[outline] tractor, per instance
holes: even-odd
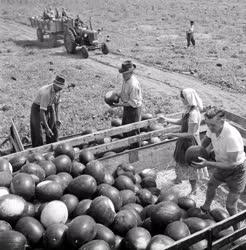
[[[64,35],[64,43],[67,53],[72,54],[76,53],[76,48],[77,46],[82,47],[80,51],[83,58],[88,58],[89,56],[89,52],[87,51],[96,50],[101,50],[103,54],[108,54],[109,52],[108,46],[103,42],[100,43],[98,40],[98,36],[101,31],[102,30],[96,30],[92,29],[91,20],[90,23],[90,28],[83,23],[82,21],[76,22],[76,19],[68,25],[67,24],[66,29]]]

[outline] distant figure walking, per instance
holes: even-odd
[[[194,21],[190,21],[190,27],[188,31],[186,33],[187,45],[187,49],[191,44],[191,42],[193,46],[195,46],[194,31]]]

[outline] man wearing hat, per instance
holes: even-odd
[[[119,103],[114,104],[114,106],[123,106],[123,112],[122,125],[128,124],[140,121],[141,119],[142,94],[142,92],[140,84],[138,80],[134,74],[134,71],[136,67],[136,65],[134,64],[129,60],[123,62],[121,68],[119,69],[119,73],[121,73],[123,77],[123,82],[122,89],[120,95],[120,99]],[[128,133],[128,136],[132,136],[132,135],[136,134],[136,131],[131,132],[133,133]]]
[[[32,147],[42,146],[43,144],[42,130],[46,131],[45,132],[46,138],[46,144],[58,141],[58,127],[62,124],[59,120],[59,114],[58,110],[60,97],[60,92],[65,85],[65,79],[60,76],[56,76],[56,77],[53,83],[42,87],[38,90],[38,93],[32,105],[31,110],[30,124],[31,132]]]

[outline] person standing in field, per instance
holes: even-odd
[[[209,213],[211,204],[215,197],[217,187],[224,183],[226,183],[229,189],[229,192],[227,196],[226,208],[230,216],[234,215],[238,213],[238,200],[241,194],[244,191],[246,182],[246,158],[244,150],[244,145],[242,137],[238,130],[225,120],[225,113],[223,110],[216,107],[210,107],[204,115],[206,124],[208,128],[206,135],[202,141],[202,146],[206,148],[211,144],[215,155],[215,161],[206,160],[200,157],[201,162],[192,164],[193,167],[198,168],[202,168],[206,166],[214,169],[213,174],[209,180],[206,195],[206,199],[204,203],[201,207],[201,210]],[[234,225],[235,230],[239,228],[238,224]]]
[[[194,46],[195,46],[194,31],[194,21],[190,21],[190,27],[188,31],[186,33],[187,44],[187,48],[192,44]]]
[[[121,91],[119,95],[120,99],[119,103],[115,103],[114,106],[117,107],[122,106],[123,110],[122,125],[124,125],[140,121],[141,120],[142,98],[142,91],[141,86],[137,78],[134,74],[134,70],[136,69],[136,65],[131,62],[130,60],[125,60],[122,64],[121,68],[119,69],[119,73],[121,73],[123,77],[123,82]],[[139,132],[137,131],[134,131],[127,133],[127,136],[132,136]]]
[[[65,87],[65,79],[60,76],[56,76],[56,77],[52,84],[46,85],[40,88],[31,108],[30,124],[31,132],[32,147],[40,146],[44,144],[42,135],[44,129],[46,137],[46,144],[58,141],[58,129],[61,124],[59,117],[59,113],[60,91]]]
[[[178,184],[182,182],[182,180],[189,180],[191,187],[191,194],[196,194],[197,190],[197,183],[198,179],[203,178],[208,176],[207,169],[198,170],[193,168],[186,163],[185,158],[185,153],[188,148],[193,145],[201,145],[199,132],[201,120],[201,112],[203,108],[203,103],[201,99],[195,90],[191,88],[186,88],[180,91],[180,96],[182,101],[185,108],[185,111],[180,119],[167,118],[162,115],[159,116],[162,121],[182,126],[179,133],[170,133],[169,135],[173,136],[178,137],[174,153],[174,159],[176,163],[175,169],[176,175],[175,184]]]

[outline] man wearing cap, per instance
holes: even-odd
[[[59,120],[59,114],[58,110],[60,97],[60,92],[65,85],[65,80],[62,76],[57,76],[52,84],[46,85],[40,88],[31,108],[31,114],[30,121],[31,133],[32,147],[35,147],[43,145],[42,129],[44,129],[46,136],[46,144],[58,141],[58,127],[62,124]]]
[[[123,77],[123,82],[122,89],[120,95],[120,99],[119,103],[114,104],[114,106],[123,106],[123,112],[122,125],[128,124],[140,121],[141,117],[142,96],[142,92],[140,84],[138,80],[134,74],[134,71],[136,67],[136,65],[134,64],[129,60],[123,62],[121,68],[119,69],[119,73],[121,73]],[[128,135],[129,136],[136,134],[136,132],[133,132]]]

